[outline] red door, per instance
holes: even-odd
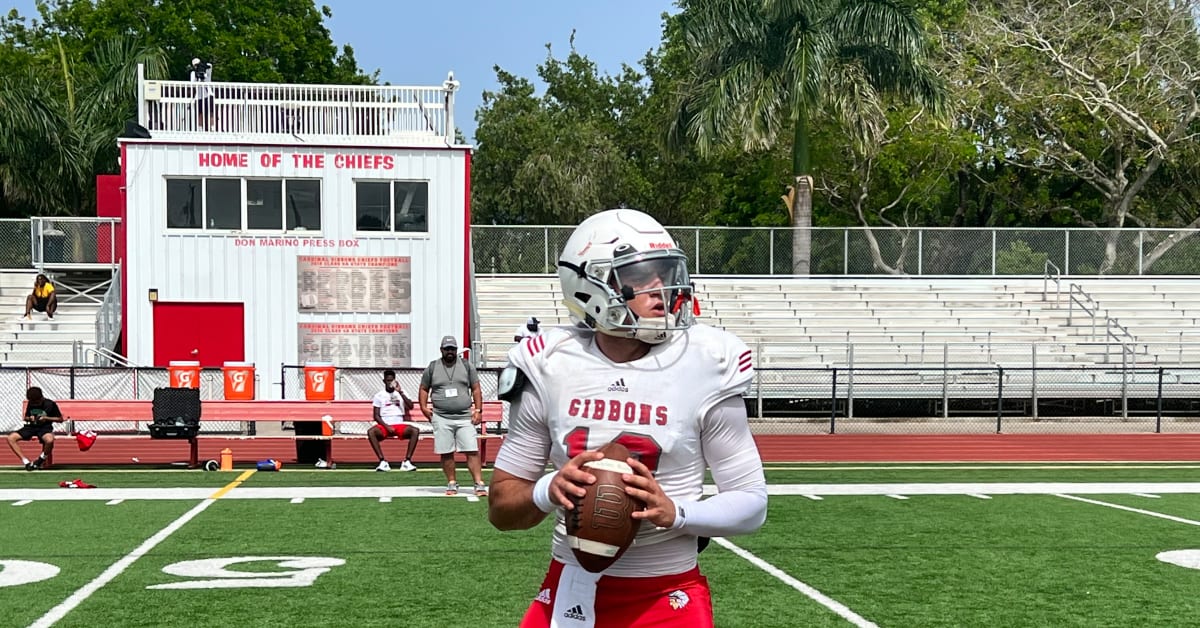
[[[199,361],[203,367],[220,367],[226,361],[244,361],[244,303],[164,302],[153,303],[154,343],[154,365],[160,367],[166,367],[170,361]]]

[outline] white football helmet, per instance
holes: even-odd
[[[693,287],[687,271],[687,258],[663,226],[647,214],[633,209],[613,209],[593,215],[581,223],[566,242],[558,263],[558,270],[565,304],[573,322],[611,336],[635,338],[654,345],[666,341],[671,332],[689,327],[694,321]],[[627,304],[642,294],[650,294],[645,306],[652,314],[637,315]]]

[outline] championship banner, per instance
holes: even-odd
[[[410,257],[324,256],[297,256],[298,306],[300,312],[361,313],[411,313],[411,261]]]
[[[328,362],[344,368],[361,367],[384,368],[410,365],[411,343],[410,325],[406,323],[298,323],[299,362]]]

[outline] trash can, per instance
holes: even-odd
[[[63,231],[53,228],[42,230],[43,254],[43,262],[48,263],[64,263],[67,261],[66,242],[66,235]]]
[[[224,386],[224,399],[229,400],[255,400],[255,367],[253,363],[243,362],[223,362]]]
[[[330,460],[330,453],[331,439],[324,434],[324,421],[298,421],[294,423],[297,463],[302,464],[314,464],[320,459]]]
[[[315,464],[319,458],[329,459],[331,442],[324,432],[325,422],[320,420],[298,421],[294,423],[295,435],[306,439],[296,438],[297,460],[299,464]],[[335,382],[336,368],[332,363],[320,362],[309,362],[304,365],[305,399],[309,401],[330,401],[335,399]],[[318,414],[314,410],[314,419],[326,413]]]
[[[316,362],[309,362],[304,365],[305,385],[305,399],[312,401],[330,401],[335,399],[335,377],[336,369],[332,363]]]
[[[169,387],[174,388],[200,388],[200,375],[201,369],[200,362],[196,361],[172,361],[168,363],[169,383]]]

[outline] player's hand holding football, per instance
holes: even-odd
[[[625,491],[629,495],[644,502],[647,506],[644,510],[632,512],[633,519],[648,520],[658,527],[669,528],[674,524],[676,517],[676,510],[674,502],[662,489],[658,484],[649,468],[632,456],[627,461],[635,473],[622,476],[627,485]]]
[[[582,468],[584,464],[605,458],[603,454],[594,450],[589,450],[580,453],[566,463],[555,476],[550,486],[550,494],[552,502],[570,510],[574,508],[572,497],[581,498],[587,494],[583,487],[587,486],[595,482],[595,476]]]

